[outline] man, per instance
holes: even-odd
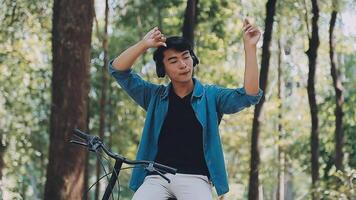
[[[259,82],[256,51],[256,46],[261,34],[257,27],[252,25],[248,20],[244,20],[243,33],[245,53],[245,64],[244,87],[235,89],[229,89],[211,85],[204,85],[193,77],[194,68],[199,62],[189,43],[183,37],[172,37],[166,38],[157,27],[148,32],[144,38],[133,46],[127,49],[110,64],[109,71],[125,91],[143,108],[147,111],[145,124],[136,159],[152,160],[178,169],[176,175],[166,174],[172,183],[169,183],[154,173],[148,173],[142,168],[134,168],[130,184],[130,188],[136,191],[133,200],[165,200],[172,197],[182,200],[212,200],[212,186],[214,186],[219,196],[229,191],[228,184],[218,127],[223,114],[235,113],[246,107],[257,104],[263,92],[259,88]],[[154,53],[157,75],[161,77],[168,76],[170,80],[169,85],[157,85],[146,81],[132,71],[131,67],[137,58],[149,48],[158,48]]]

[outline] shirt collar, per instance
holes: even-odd
[[[192,97],[196,97],[198,98],[202,97],[204,90],[203,91],[203,86],[200,81],[195,78],[193,78],[194,86]],[[171,81],[165,89],[164,92],[161,96],[161,99],[164,99],[168,97],[170,89],[171,89],[172,85]]]
[[[192,97],[196,97],[198,98],[202,97],[204,91],[203,86],[200,81],[194,78],[193,77],[194,84],[194,88],[193,92]]]

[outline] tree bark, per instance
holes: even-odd
[[[85,163],[87,154],[85,149],[76,146],[69,143],[74,128],[86,130],[87,126],[87,109],[89,86],[89,74],[90,52],[91,38],[93,15],[93,8],[94,4],[93,0],[89,1],[69,0],[55,0],[53,10],[52,48],[53,58],[52,93],[52,99],[50,123],[50,138],[49,161],[47,168],[47,178],[45,186],[45,199],[51,200],[64,199],[80,199],[84,191],[84,183]]]
[[[107,70],[109,58],[108,57],[108,15],[109,9],[108,4],[108,0],[105,0],[105,19],[104,32],[102,45],[104,53],[104,63],[102,69],[102,86],[101,91],[100,106],[100,110],[99,131],[99,137],[103,139],[104,139],[105,135],[104,136],[105,131],[106,121],[105,115],[106,117],[106,101],[107,83],[108,81]],[[98,200],[99,198],[100,183],[99,181],[101,173],[101,166],[99,161],[97,158],[96,167],[96,173],[97,181],[95,192],[95,199]]]
[[[187,39],[192,45],[193,48],[194,46],[194,33],[195,27],[197,23],[197,8],[198,0],[188,0],[187,2],[187,6],[185,12],[184,22],[182,30],[183,34],[183,37]]]
[[[333,80],[333,84],[335,92],[336,107],[335,110],[335,155],[334,159],[335,165],[337,170],[343,170],[343,156],[344,158],[343,151],[344,142],[343,123],[343,111],[342,107],[344,102],[343,88],[340,77],[340,73],[336,65],[334,53],[335,46],[334,37],[334,29],[336,21],[337,15],[337,10],[334,5],[333,12],[332,10],[329,31],[329,52],[331,67],[331,75]],[[333,1],[333,5],[337,2]]]
[[[269,65],[270,56],[270,52],[269,47],[270,47],[273,29],[273,25],[275,13],[276,0],[268,0],[266,4],[266,9],[265,30],[263,39],[262,54],[261,66],[260,73],[260,87],[264,92],[264,93],[260,101],[255,107],[254,114],[252,131],[251,140],[251,149],[250,170],[248,200],[259,200],[259,191],[258,193],[259,185],[259,173],[258,169],[260,161],[259,150],[258,146],[259,146],[260,121],[260,116],[263,105],[265,101],[265,95],[267,84]]]
[[[313,15],[312,20],[312,31],[311,36],[309,39],[309,48],[306,53],[308,57],[309,61],[308,86],[307,87],[308,97],[310,108],[312,128],[311,129],[311,160],[312,182],[312,187],[315,188],[319,177],[319,161],[318,163],[319,155],[319,140],[318,113],[317,104],[315,94],[315,76],[317,56],[317,52],[319,45],[318,26],[319,10],[317,0],[312,0],[312,11]],[[318,199],[316,192],[313,192],[312,199]]]

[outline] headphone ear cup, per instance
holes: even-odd
[[[196,55],[195,55],[193,51],[190,51],[193,62],[193,66],[197,66],[195,65],[199,64],[199,60]]]
[[[199,65],[199,59],[195,56],[194,55],[193,64],[195,67],[198,63]]]

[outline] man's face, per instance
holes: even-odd
[[[165,71],[168,76],[171,80],[172,82],[176,82],[183,83],[188,82],[192,80],[193,66],[193,60],[190,54],[189,50],[186,50],[181,52],[174,49],[168,49],[163,52],[164,57],[163,62],[165,69]]]

